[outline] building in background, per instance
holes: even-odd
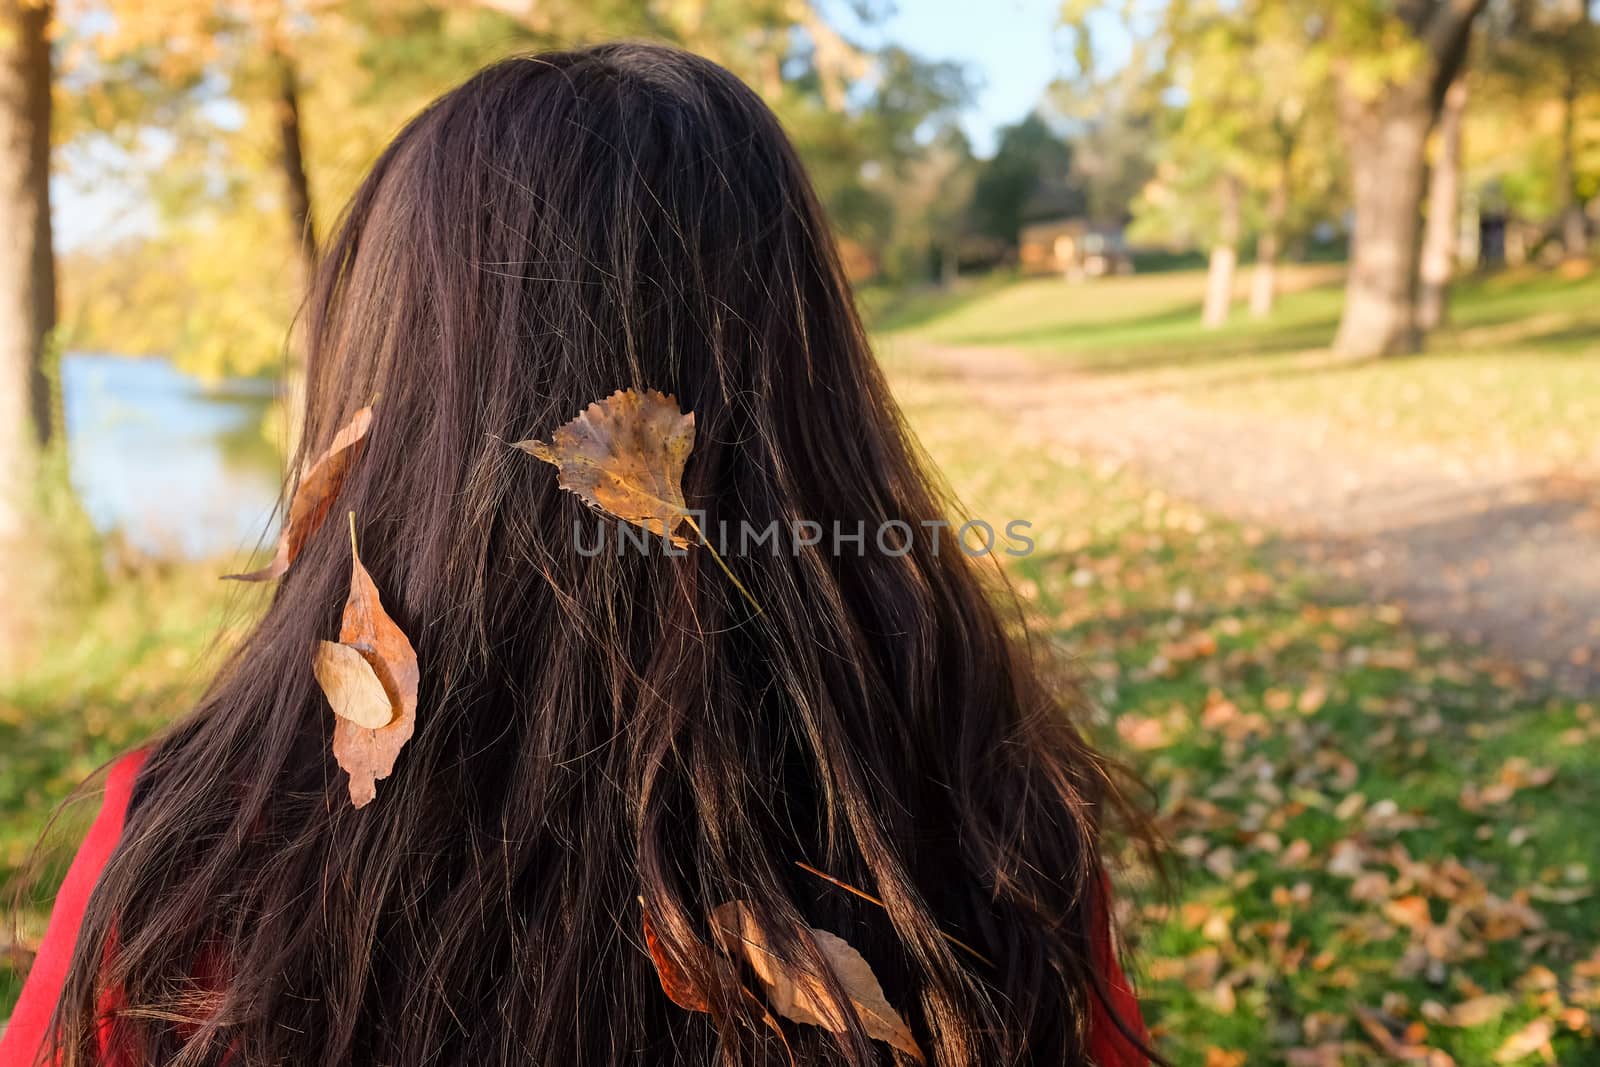
[[[1031,222],[1022,227],[1019,237],[1019,267],[1024,274],[1037,275],[1057,273],[1072,280],[1133,272],[1133,265],[1126,246],[1123,227],[1115,224],[1095,224],[1082,217]]]

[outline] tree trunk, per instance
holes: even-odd
[[[1406,79],[1386,82],[1373,91],[1353,83],[1347,75],[1339,79],[1338,102],[1349,164],[1355,218],[1344,308],[1334,346],[1341,353],[1357,356],[1384,356],[1415,352],[1422,342],[1416,319],[1418,249],[1427,137],[1449,90],[1465,65],[1472,25],[1488,0],[1418,0],[1398,7],[1423,52],[1418,69]]]
[[[1417,318],[1419,328],[1424,331],[1434,329],[1447,319],[1448,297],[1456,259],[1457,234],[1460,228],[1460,201],[1463,121],[1468,95],[1466,80],[1458,78],[1447,93],[1437,126],[1436,156],[1430,175],[1428,191],[1428,210],[1420,267],[1420,288]]]
[[[1536,227],[1522,219],[1508,214],[1505,221],[1504,254],[1505,262],[1509,267],[1520,268],[1527,264],[1531,254],[1531,247],[1538,236],[1535,232]]]
[[[1591,54],[1590,50],[1579,46],[1585,43],[1592,43],[1591,0],[1579,0],[1574,35],[1577,45],[1569,44],[1566,53],[1566,72],[1562,100],[1563,105],[1560,158],[1558,168],[1559,194],[1562,206],[1560,219],[1563,250],[1568,258],[1581,258],[1588,253],[1588,219],[1576,187],[1577,169],[1577,140],[1576,125],[1578,103],[1583,87],[1583,76]]]
[[[314,275],[318,256],[312,201],[305,165],[299,101],[299,81],[293,60],[273,30],[268,39],[269,54],[276,82],[276,114],[280,144],[279,161],[285,185],[285,201],[289,224],[298,249],[299,273],[296,300],[302,299]],[[305,395],[305,357],[301,338],[290,337],[284,395],[285,452],[292,457],[297,449]]]
[[[952,239],[939,243],[939,264],[940,272],[939,283],[941,288],[950,289],[957,283],[959,276],[959,264],[957,246],[957,241]]]
[[[22,586],[36,575],[29,562],[35,539],[30,530],[41,450],[52,437],[52,404],[44,366],[47,338],[55,323],[56,297],[49,194],[51,105],[50,2],[0,0],[0,603],[0,662],[18,647],[25,610],[16,609],[27,600]]]
[[[1277,268],[1284,240],[1284,228],[1291,196],[1291,153],[1286,146],[1280,158],[1277,172],[1267,205],[1265,223],[1258,242],[1250,298],[1250,314],[1258,318],[1269,316],[1274,307],[1277,288]]]
[[[1211,248],[1202,322],[1206,328],[1218,328],[1227,321],[1231,304],[1234,278],[1237,261],[1237,248],[1241,233],[1242,194],[1241,183],[1236,176],[1228,174],[1219,181],[1220,215],[1217,241]]]
[[[1358,356],[1385,356],[1415,352],[1421,344],[1414,316],[1421,200],[1424,184],[1424,148],[1433,117],[1424,93],[1415,85],[1408,91],[1392,87],[1377,101],[1347,109],[1344,122],[1347,152],[1350,159],[1355,218],[1344,308],[1334,346],[1341,353]]]
[[[1556,178],[1560,205],[1560,230],[1563,249],[1567,258],[1578,258],[1586,255],[1588,243],[1587,222],[1576,188],[1576,111],[1580,93],[1579,76],[1576,63],[1571,61],[1563,90],[1562,101],[1562,121],[1560,151]]]
[[[271,56],[277,83],[276,115],[280,140],[280,163],[285,183],[286,203],[290,226],[299,246],[303,281],[308,284],[316,265],[317,251],[312,202],[304,160],[303,139],[300,117],[298,77],[292,58],[274,43]]]

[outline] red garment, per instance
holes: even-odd
[[[101,810],[72,864],[55,901],[50,922],[7,1029],[0,1036],[0,1067],[32,1067],[36,1064],[52,1014],[62,990],[84,912],[97,879],[120,838],[135,779],[146,754],[141,750],[123,757],[110,769]],[[1091,1054],[1096,1067],[1147,1067],[1148,1059],[1120,1030],[1107,1007],[1097,1000],[1093,1004],[1091,1022]],[[1097,960],[1106,976],[1111,1006],[1122,1023],[1141,1040],[1147,1040],[1134,992],[1117,962],[1108,924],[1102,925],[1095,942]]]
[[[1117,960],[1107,913],[1096,916],[1094,951],[1098,968],[1105,977],[1110,1007],[1097,998],[1092,1001],[1090,1024],[1090,1056],[1095,1067],[1148,1067],[1149,1059],[1140,1049],[1140,1045],[1149,1046],[1149,1039],[1133,989]],[[1109,910],[1111,896],[1110,878],[1102,876],[1103,906]],[[1137,1041],[1123,1033],[1124,1027]]]
[[[63,986],[88,900],[103,868],[120,839],[135,779],[146,755],[142,749],[120,758],[108,772],[102,806],[58,891],[47,930],[21,992],[19,1000],[0,1041],[0,1067],[32,1067],[37,1060]]]

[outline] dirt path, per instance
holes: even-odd
[[[1012,351],[916,347],[916,372],[959,378],[980,401],[1021,421],[1024,432],[1126,464],[1163,489],[1220,513],[1262,525],[1284,535],[1295,551],[1340,578],[1356,580],[1375,597],[1399,603],[1414,620],[1475,641],[1570,690],[1600,694],[1600,496],[1592,485],[1566,484],[1531,470],[1471,469],[1416,448],[1389,448],[1332,436],[1315,424],[1197,407],[1170,390],[1131,388],[1126,382],[1045,368]]]

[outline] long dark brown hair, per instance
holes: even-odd
[[[688,1013],[665,997],[641,937],[641,911],[649,913],[664,951],[693,972],[710,941],[708,910],[732,898],[751,902],[796,957],[808,956],[803,926],[838,932],[863,953],[934,1063],[951,1065],[1084,1063],[1092,1005],[1106,994],[1093,943],[1103,920],[1102,828],[1118,794],[1106,765],[1073,728],[1076,697],[1051,682],[973,561],[932,535],[942,510],[874,362],[819,205],[778,122],[752,91],[714,63],[660,46],[622,44],[501,61],[441,98],[399,134],[355,196],[315,278],[303,325],[309,364],[299,469],[360,406],[381,395],[369,440],[333,511],[357,513],[364,560],[421,659],[417,731],[370,806],[354,810],[330,751],[331,713],[310,672],[312,639],[336,634],[351,561],[343,522],[324,523],[196,710],[151,746],[121,843],[92,897],[55,1024],[63,1064],[99,1063],[100,1042],[135,1064],[622,1065],[787,1063],[788,1053],[748,998],[718,993],[711,1014]],[[592,401],[629,386],[671,392],[698,422],[684,489],[710,523],[908,524],[917,536],[905,556],[847,542],[728,559],[763,611],[758,616],[705,552],[578,551],[600,520],[508,440],[545,435]],[[866,1065],[894,1056],[853,1022],[848,1033],[786,1026],[797,1062]],[[806,873],[797,860],[879,895],[882,909]]]

